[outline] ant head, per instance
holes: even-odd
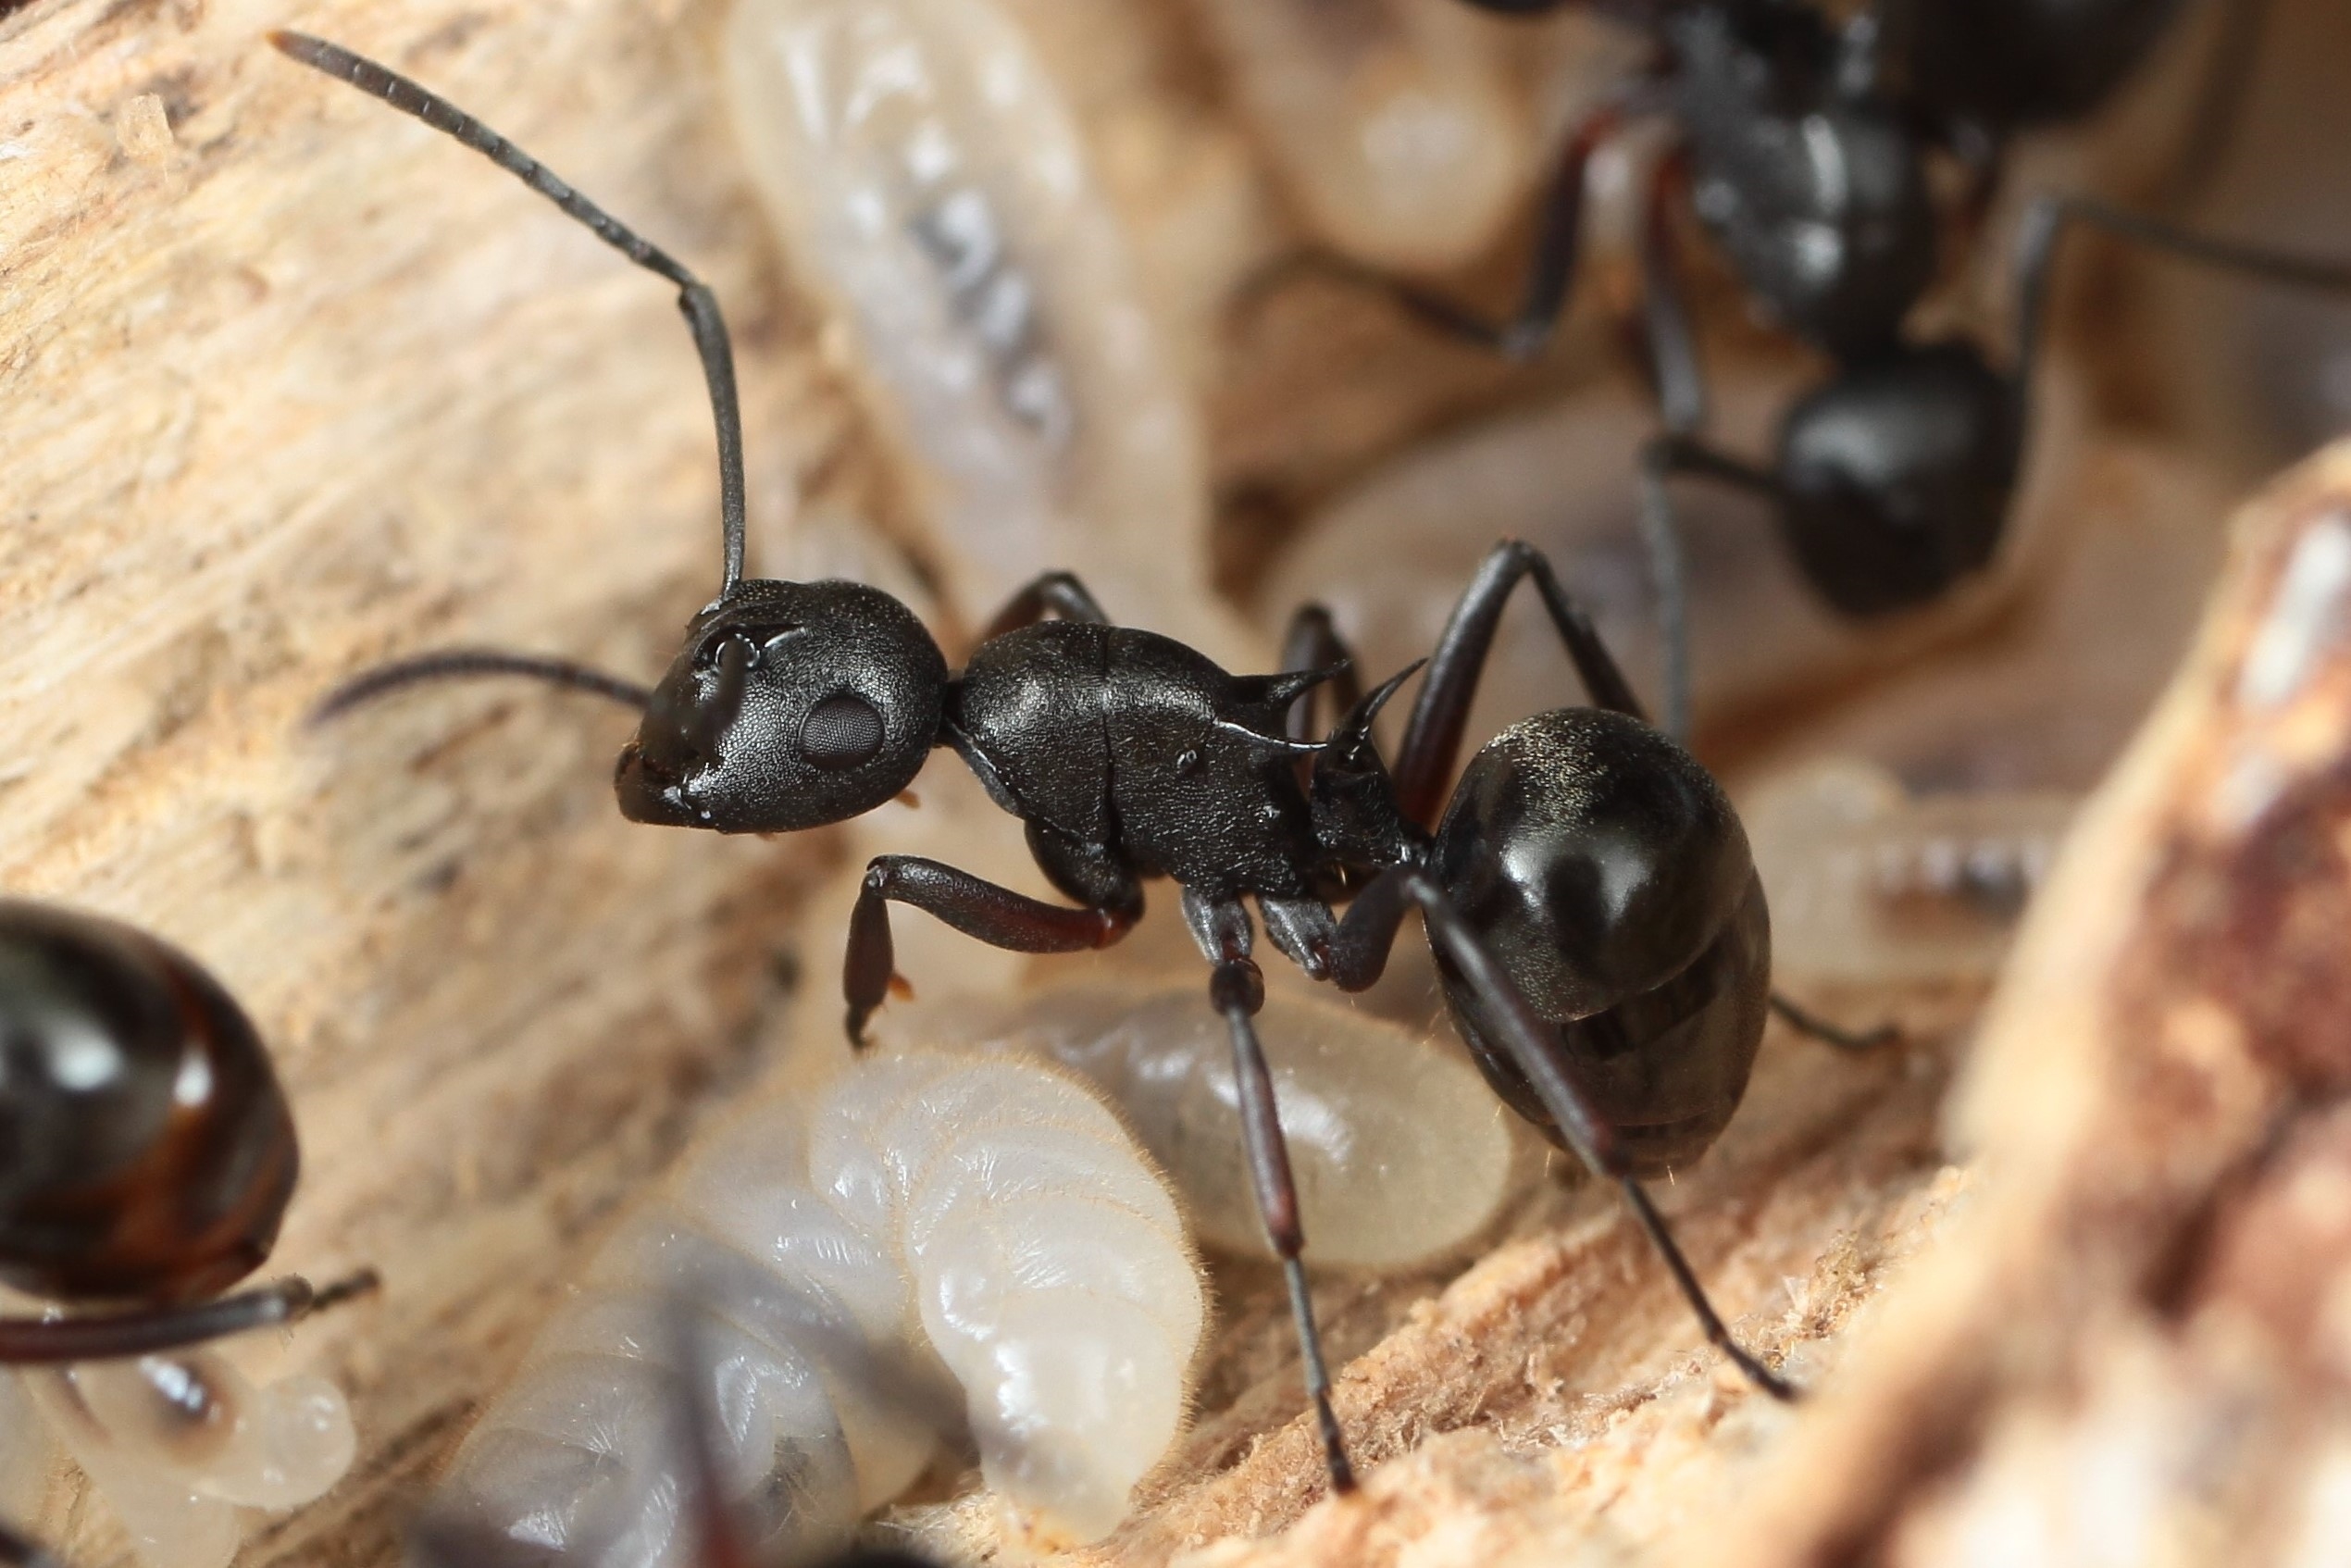
[[[678,655],[653,694],[637,736],[622,752],[615,778],[620,809],[630,820],[733,832],[792,831],[848,820],[885,803],[913,781],[939,733],[948,678],[943,655],[917,617],[889,594],[854,582],[740,582],[695,617]]]

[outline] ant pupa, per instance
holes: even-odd
[[[1181,1432],[1205,1306],[1174,1198],[1114,1115],[1089,1091],[1039,1062],[913,1051],[861,1058],[816,1094],[768,1100],[688,1156],[661,1199],[626,1218],[458,1451],[435,1512],[472,1531],[561,1551],[578,1540],[626,1543],[626,1562],[678,1562],[678,1490],[657,1485],[673,1339],[661,1331],[665,1305],[682,1290],[697,1298],[713,1397],[726,1414],[717,1465],[729,1506],[762,1553],[796,1559],[826,1551],[922,1474],[943,1444],[966,1444],[1022,1537],[1042,1544],[1092,1541],[1127,1512],[1131,1489]]]
[[[1883,768],[1847,758],[1813,764],[1760,786],[1744,804],[1759,869],[1773,905],[1775,957],[1784,972],[1815,982],[1877,986],[1986,980],[1996,969],[2022,909],[2046,875],[2079,803],[2077,796],[2051,790],[1914,794]]]
[[[342,1393],[323,1378],[300,1375],[258,1388],[204,1344],[293,1320],[374,1286],[369,1274],[317,1291],[299,1277],[226,1294],[267,1260],[294,1187],[299,1156],[292,1117],[257,1031],[227,990],[189,956],[136,928],[53,904],[0,900],[0,1285],[71,1310],[35,1317],[0,1317],[0,1377],[18,1380],[6,1400],[40,1412],[44,1423],[106,1499],[152,1568],[219,1568],[243,1538],[238,1506],[283,1511],[315,1499],[348,1468],[356,1442]],[[16,1443],[17,1489],[41,1461],[41,1438],[0,1431],[0,1444]]]
[[[1200,8],[1232,72],[1239,98],[1311,227],[1326,242],[1367,264],[1434,269],[1470,260],[1493,238],[1532,180],[1537,148],[1531,107],[1516,89],[1492,26],[1446,0],[1200,0]]]
[[[1018,25],[992,0],[736,0],[728,27],[725,72],[737,137],[797,282],[825,301],[849,330],[872,404],[920,475],[928,539],[952,605],[975,617],[1045,566],[1072,566],[1146,598],[1177,620],[1210,597],[1202,438],[1069,106]]]

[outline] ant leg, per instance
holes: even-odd
[[[1636,717],[1646,717],[1636,697],[1584,611],[1565,593],[1546,556],[1534,546],[1513,539],[1498,544],[1488,554],[1461,599],[1430,659],[1399,749],[1395,773],[1398,803],[1408,819],[1427,828],[1442,808],[1476,687],[1507,600],[1521,579],[1532,576],[1553,623],[1594,703]]]
[[[653,700],[651,688],[572,661],[492,650],[452,649],[428,653],[370,667],[334,689],[313,708],[305,722],[315,727],[337,719],[354,709],[419,684],[441,680],[509,677],[529,678],[601,697],[641,712]]]
[[[1105,948],[1124,937],[1140,915],[1143,899],[1128,877],[1128,901],[1092,907],[1070,907],[1045,902],[936,861],[913,856],[884,855],[871,861],[852,915],[843,975],[847,1032],[852,1044],[863,1047],[865,1025],[885,999],[896,976],[888,906],[893,901],[923,911],[968,936],[1001,950],[1031,953],[1080,952]]]
[[[1050,614],[1062,620],[1096,625],[1110,625],[1110,618],[1075,573],[1056,570],[1044,573],[1017,591],[988,624],[982,634],[983,641],[1039,622]]]
[[[1658,600],[1658,623],[1664,665],[1664,730],[1675,741],[1687,742],[1692,713],[1692,684],[1688,623],[1686,554],[1664,480],[1673,459],[1685,450],[1700,451],[1696,436],[1709,418],[1709,394],[1678,268],[1669,195],[1686,186],[1686,161],[1677,151],[1661,160],[1655,174],[1639,253],[1643,282],[1642,342],[1644,360],[1667,435],[1644,445],[1637,472],[1638,528]]]
[[[598,207],[533,157],[484,123],[404,76],[334,44],[292,31],[269,32],[270,44],[293,60],[339,80],[478,151],[532,188],[637,265],[676,285],[703,368],[715,420],[720,469],[724,564],[723,594],[733,591],[743,578],[746,516],[741,422],[730,342],[715,293],[685,267]]]
[[[1338,984],[1350,991],[1368,986],[1383,967],[1408,903],[1419,907],[1430,944],[1459,975],[1480,1003],[1480,1010],[1574,1153],[1598,1176],[1614,1182],[1669,1271],[1708,1338],[1756,1386],[1777,1400],[1793,1400],[1797,1390],[1738,1343],[1711,1304],[1692,1268],[1638,1180],[1631,1175],[1614,1130],[1598,1117],[1553,1050],[1552,1033],[1531,1008],[1507,973],[1433,877],[1418,867],[1403,866],[1387,870],[1358,897],[1341,923],[1334,954]]]
[[[1302,693],[1289,712],[1287,734],[1293,742],[1311,742],[1319,733],[1319,697],[1327,691],[1338,713],[1350,712],[1362,699],[1362,691],[1354,652],[1337,629],[1328,609],[1319,603],[1307,603],[1294,612],[1283,639],[1280,666],[1284,673],[1337,670],[1325,685]]]
[[[1549,343],[1573,288],[1579,255],[1586,183],[1592,154],[1622,127],[1629,109],[1620,101],[1605,105],[1587,115],[1568,138],[1543,199],[1534,247],[1517,305],[1505,320],[1493,322],[1443,296],[1338,256],[1317,251],[1302,260],[1314,269],[1384,294],[1427,327],[1518,363],[1532,359]]]
[[[2071,223],[2085,223],[2133,243],[2196,264],[2274,284],[2351,295],[2351,262],[2289,254],[2217,238],[2081,197],[2045,196],[2032,205],[2021,227],[2017,243],[2017,305],[2012,375],[2020,390],[2020,404],[2029,404],[2032,380],[2041,348],[2051,277],[2062,238]]]
[[[12,1568],[59,1568],[57,1561],[31,1538],[0,1522],[0,1563]]]
[[[0,1318],[0,1366],[57,1364],[127,1359],[183,1349],[263,1328],[286,1325],[379,1288],[379,1280],[371,1269],[320,1288],[297,1276],[194,1306],[143,1309],[93,1316],[43,1318]]]
[[[1872,1052],[1897,1042],[1901,1038],[1898,1027],[1888,1022],[1867,1031],[1856,1032],[1840,1027],[1804,1009],[1775,989],[1768,995],[1771,1010],[1792,1027],[1833,1048],[1856,1054]]]
[[[1231,1039],[1244,1146],[1261,1216],[1271,1247],[1281,1263],[1300,1350],[1308,1396],[1315,1415],[1333,1494],[1351,1493],[1357,1485],[1331,1399],[1331,1386],[1302,1263],[1304,1238],[1297,1193],[1270,1074],[1252,1020],[1264,1000],[1263,976],[1251,959],[1252,930],[1247,912],[1237,901],[1212,901],[1186,890],[1184,910],[1196,938],[1213,965],[1210,989],[1212,1003],[1226,1021]]]
[[[2233,143],[2241,121],[2272,6],[2270,0],[2232,0],[2224,6],[2220,31],[2188,120],[2184,156],[2162,182],[2157,203],[2173,211],[2194,203],[2210,184]]]

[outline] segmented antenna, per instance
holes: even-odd
[[[642,713],[654,695],[650,688],[571,661],[491,650],[452,649],[429,653],[372,667],[330,691],[312,711],[306,722],[315,726],[333,720],[359,706],[415,685],[442,679],[511,677],[529,678],[603,697]]]
[[[479,152],[537,191],[636,264],[676,284],[705,374],[716,428],[720,472],[724,552],[724,592],[731,591],[742,579],[745,553],[746,516],[741,421],[730,342],[715,295],[684,266],[610,216],[519,147],[479,120],[411,80],[334,44],[300,32],[279,31],[268,34],[269,43],[289,57],[345,82]]]

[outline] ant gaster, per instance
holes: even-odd
[[[1572,129],[1546,194],[1518,305],[1504,321],[1489,321],[1431,291],[1316,253],[1305,264],[1385,292],[1429,325],[1515,359],[1538,354],[1563,314],[1574,283],[1587,171],[1597,151],[1636,120],[1664,120],[1674,135],[1652,176],[1637,247],[1645,364],[1665,429],[1640,456],[1641,527],[1657,581],[1666,653],[1666,729],[1687,735],[1690,686],[1680,547],[1666,481],[1678,475],[1746,490],[1772,507],[1790,555],[1834,611],[1862,618],[1928,604],[1993,562],[2022,469],[2048,275],[2067,224],[2079,221],[2200,263],[2298,286],[2351,290],[2351,269],[2219,242],[2084,200],[2046,198],[2032,207],[2017,241],[2017,327],[2005,370],[1969,340],[1911,338],[1905,324],[1935,276],[1943,225],[1931,195],[1928,155],[1941,145],[1976,171],[1971,214],[1988,204],[2006,137],[2018,129],[2086,114],[2143,56],[2177,0],[1886,0],[1838,26],[1804,0],[1466,0],[1489,11],[1529,17],[1579,5],[1647,30],[1658,45],[1650,68]],[[1832,373],[1785,413],[1771,461],[1760,465],[1703,442],[1709,397],[1675,265],[1672,206],[1686,197],[1761,315],[1830,358]]]
[[[1026,952],[1079,952],[1116,942],[1141,916],[1145,878],[1174,878],[1233,1044],[1248,1157],[1263,1222],[1283,1264],[1334,1489],[1353,1486],[1305,1286],[1299,1208],[1254,1017],[1263,1001],[1250,901],[1275,947],[1312,977],[1358,991],[1379,978],[1407,912],[1419,911],[1457,1024],[1502,1098],[1622,1192],[1712,1342],[1775,1397],[1792,1388],[1730,1337],[1640,1183],[1701,1154],[1738,1105],[1770,1007],[1803,1020],[1769,993],[1769,919],[1744,832],[1717,782],[1679,745],[1647,725],[1623,674],[1540,554],[1519,542],[1498,546],[1475,578],[1426,666],[1392,776],[1372,739],[1372,720],[1412,669],[1363,694],[1326,616],[1309,608],[1295,623],[1285,674],[1238,678],[1170,638],[1113,625],[1076,578],[1049,573],[1013,600],[955,674],[921,622],[889,595],[858,584],[743,579],[740,442],[726,335],[709,289],[479,121],[390,70],[327,42],[280,32],[277,47],[489,155],[638,263],[677,284],[710,381],[718,426],[726,569],[720,596],[692,618],[678,658],[653,690],[564,662],[488,651],[429,653],[367,673],[326,699],[321,716],[422,680],[488,674],[526,675],[622,701],[642,716],[616,769],[617,801],[631,820],[747,833],[810,828],[863,815],[904,790],[935,747],[952,747],[1025,830],[1038,865],[1072,905],[1039,901],[931,859],[885,854],[871,862],[852,915],[844,976],[849,1035],[856,1041],[894,978],[889,904],[907,904],[994,947]],[[1531,578],[1594,703],[1524,719],[1478,752],[1448,796],[1474,691],[1507,598]],[[1301,734],[1315,687],[1335,694],[1344,714],[1322,741]]]
[[[141,1358],[291,1321],[374,1288],[371,1273],[317,1290],[298,1277],[224,1296],[267,1260],[295,1184],[299,1153],[290,1112],[258,1034],[231,996],[192,958],[143,931],[88,914],[25,901],[0,900],[0,1284],[82,1310],[67,1316],[0,1317],[0,1368]],[[31,1541],[0,1524],[0,1563],[47,1563]]]
[[[0,1282],[20,1292],[78,1305],[135,1304],[72,1316],[0,1319],[0,1367],[139,1357],[290,1321],[372,1284],[372,1276],[318,1291],[297,1277],[234,1295],[222,1295],[267,1261],[297,1176],[298,1147],[287,1103],[256,1031],[231,996],[192,958],[143,931],[95,915],[35,902],[0,899]]]

